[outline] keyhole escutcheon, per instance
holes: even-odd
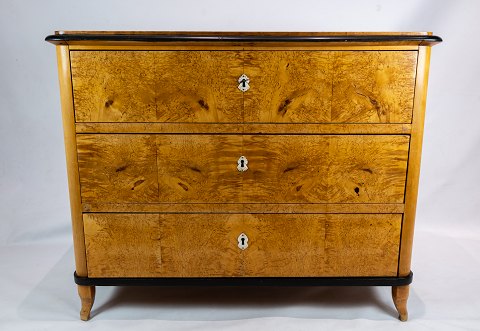
[[[237,240],[238,242],[238,246],[241,250],[245,250],[248,246],[248,238],[246,234],[245,233],[241,233],[238,238]]]
[[[240,157],[237,162],[237,170],[241,172],[244,172],[248,170],[248,165],[247,167],[248,162],[247,158],[244,156],[240,156]]]
[[[250,80],[248,76],[244,74],[242,74],[238,79],[238,84],[239,82],[238,88],[240,91],[245,92],[251,87],[249,86]]]

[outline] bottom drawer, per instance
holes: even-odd
[[[402,214],[83,214],[88,272],[88,277],[220,277],[237,276],[241,277],[330,276],[396,276],[397,272]]]

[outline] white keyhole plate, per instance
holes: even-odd
[[[246,92],[250,87],[249,85],[250,81],[248,76],[244,74],[242,74],[238,79],[238,84],[239,82],[238,89],[241,90],[242,92]]]
[[[248,165],[247,167],[248,162],[247,158],[244,156],[240,156],[240,157],[237,162],[237,170],[241,172],[247,171],[248,169]]]
[[[248,238],[246,234],[245,233],[241,233],[238,238],[238,247],[243,250],[245,250],[248,246]]]

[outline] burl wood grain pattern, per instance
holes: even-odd
[[[354,214],[350,215],[332,214],[327,216],[326,230],[325,255],[328,276],[353,276],[370,275],[397,276],[398,262],[399,242],[402,216],[398,214],[393,215],[369,214]],[[367,273],[365,269],[370,269]]]
[[[412,51],[392,52],[366,52],[347,51],[343,52],[334,52],[333,67],[332,111],[331,116],[333,122],[360,122],[371,123],[375,122],[386,123],[410,123],[412,118],[417,56],[417,52]]]
[[[77,133],[161,133],[166,134],[170,133],[177,134],[268,134],[410,134],[411,130],[411,124],[343,124],[293,123],[185,123],[76,123],[75,128]]]
[[[203,135],[170,135],[110,134],[94,135],[86,134],[77,136],[82,202],[125,203],[154,203],[159,202],[172,203],[319,203],[403,203],[409,137],[400,135]],[[249,169],[245,172],[237,171],[237,160],[243,154],[249,161]]]
[[[71,51],[72,75],[76,121],[81,122],[241,122],[243,115],[242,94],[237,88],[237,79],[243,72],[243,62],[241,53],[234,51],[225,52],[205,51],[189,52],[177,51]]]
[[[150,202],[175,202],[241,202],[241,174],[237,169],[237,161],[241,153],[242,136],[222,135],[149,135],[123,134],[115,135],[106,134],[102,135],[81,135],[77,136],[82,202],[128,202],[133,203]]]
[[[125,201],[148,202],[159,198],[157,156],[157,136],[147,135],[77,135],[77,145],[82,201]]]
[[[334,214],[329,215],[319,214],[288,214],[284,215],[258,214],[245,214],[242,223],[237,227],[249,236],[249,246],[244,252],[244,264],[245,276],[377,276],[383,275],[396,276],[398,263],[398,247],[400,235],[401,215],[380,215],[362,214],[356,215]]]
[[[232,224],[233,235],[243,233],[248,236],[248,248],[241,252],[242,260],[241,276],[259,277],[282,276],[300,276],[319,275],[325,272],[324,260],[325,222],[325,215],[299,214],[281,214],[277,215],[267,214],[243,214],[240,222]],[[239,254],[239,248],[235,253]]]
[[[405,136],[355,135],[251,135],[244,138],[244,155],[249,159],[249,170],[243,174],[243,202],[309,203],[376,203],[386,203],[403,202],[409,137]]]
[[[239,215],[232,215],[156,214],[84,214],[84,221],[86,240],[87,258],[90,277],[145,277],[168,276],[205,276],[240,275],[240,254],[237,254],[236,239],[230,236],[230,223],[241,220]]]
[[[405,276],[409,274],[420,163],[430,47],[437,41],[406,40],[400,41],[283,42],[173,41],[169,42],[87,41],[78,39],[57,48],[71,200],[77,275],[87,277],[319,277]],[[407,320],[408,286],[392,287],[392,296],[401,321]],[[95,297],[95,286],[78,286],[78,292],[82,301],[81,320],[88,320]],[[110,34],[166,34],[226,36],[232,32],[98,32],[106,37]],[[238,35],[276,36],[285,35],[329,36],[339,33],[246,33]],[[244,93],[238,90],[238,77],[244,73],[250,77],[250,89]],[[240,154],[249,158],[249,171],[241,173],[236,169]],[[239,249],[237,239],[243,231],[249,238],[247,250]],[[340,33],[344,35],[373,35],[366,33]]]
[[[78,122],[248,122],[275,123],[280,122],[303,123],[410,123],[413,104],[416,58],[416,51],[377,52],[371,51],[215,51],[71,51],[73,86],[76,118]],[[250,78],[251,89],[244,93],[237,89],[237,78],[245,72]]]
[[[393,286],[392,289],[392,297],[396,308],[399,314],[399,320],[403,321],[407,321],[408,320],[408,316],[407,303],[409,295],[409,285],[404,285],[406,286]]]
[[[417,52],[411,51],[385,52],[363,51],[249,51],[245,51],[245,72],[250,78],[251,89],[244,94],[245,114],[245,122],[338,123],[410,123],[412,113]]]
[[[276,214],[253,215],[243,214],[228,215],[222,214],[84,214],[84,219],[89,277],[159,277],[163,276],[182,277],[259,276],[393,276],[397,273],[401,218],[399,214],[370,215]],[[238,246],[238,236],[244,232],[248,237],[248,248],[241,250]]]
[[[110,212],[114,213],[131,212],[182,213],[249,213],[253,214],[272,213],[293,213],[298,214],[321,213],[336,213],[343,214],[347,213],[380,214],[392,214],[404,212],[404,203],[383,203],[379,204],[371,203],[343,203],[339,204],[335,203],[289,203],[285,204],[273,203],[197,203],[137,203],[133,204],[129,203],[105,203],[87,202],[83,204],[83,212]]]
[[[245,122],[330,122],[330,118],[332,87],[331,52],[273,51],[246,51],[244,56],[245,62],[245,71],[250,79],[251,89],[244,93]]]

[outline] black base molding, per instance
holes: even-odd
[[[411,271],[406,277],[197,277],[174,277],[152,278],[98,278],[80,277],[74,272],[74,278],[76,285],[91,286],[399,286],[408,285],[412,282],[413,274]]]

